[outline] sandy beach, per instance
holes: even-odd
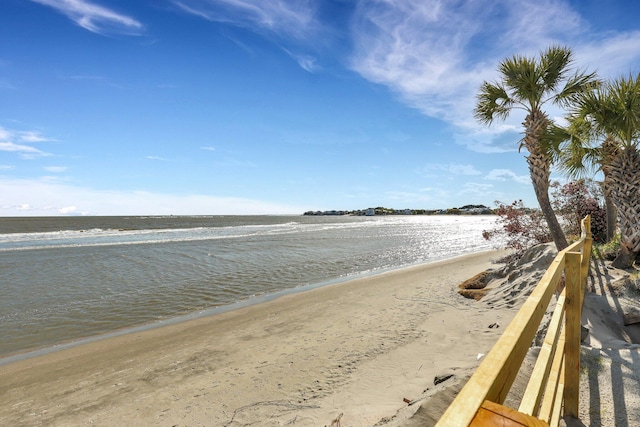
[[[117,425],[202,426],[278,425],[326,426],[338,418],[343,426],[371,426],[410,416],[428,393],[446,385],[434,386],[434,376],[454,373],[454,379],[466,376],[479,364],[478,355],[488,351],[503,329],[492,324],[506,325],[517,311],[508,305],[493,307],[457,295],[457,284],[479,272],[499,267],[492,263],[501,253],[491,251],[402,269],[331,285],[220,314],[150,330],[113,337],[0,366],[0,425]]]

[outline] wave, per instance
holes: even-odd
[[[0,234],[0,252],[45,249],[89,247],[104,246],[161,244],[165,243],[230,239],[238,239],[271,235],[278,235],[338,229],[349,229],[376,225],[371,222],[352,222],[321,224],[304,224],[297,222],[288,222],[280,224],[242,225],[238,226],[150,229],[102,229],[98,228],[82,230],[64,230],[52,232],[40,232]]]

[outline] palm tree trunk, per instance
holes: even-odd
[[[539,204],[548,226],[557,250],[560,251],[568,246],[568,243],[551,205],[549,196],[550,176],[550,166],[551,162],[549,157],[541,148],[540,143],[541,139],[548,127],[549,121],[545,114],[539,110],[533,110],[525,119],[523,124],[525,128],[525,136],[522,144],[526,147],[530,154],[526,157],[535,193]]]
[[[608,242],[614,239],[616,231],[617,225],[617,210],[611,196],[606,189],[604,195],[605,199],[606,221],[606,241]]]
[[[615,236],[617,225],[617,210],[612,195],[612,183],[611,178],[612,164],[614,160],[619,154],[620,150],[615,140],[612,136],[608,136],[601,145],[601,169],[604,175],[603,184],[603,190],[605,199],[606,219],[607,223],[606,238],[607,242],[611,241]]]
[[[568,242],[560,225],[551,204],[548,191],[549,187],[550,167],[538,156],[530,154],[527,158],[535,193],[541,210],[547,223],[551,235],[558,251],[560,251],[568,246]]]
[[[625,147],[616,158],[611,166],[611,173],[612,189],[611,194],[618,211],[619,226],[621,233],[621,247],[617,258],[613,261],[612,265],[617,268],[630,268],[640,254],[640,153],[635,147]]]

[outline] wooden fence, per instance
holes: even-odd
[[[504,425],[509,426],[557,426],[562,415],[578,416],[578,406],[580,362],[581,316],[585,287],[589,268],[592,240],[590,229],[590,217],[586,216],[581,222],[582,234],[579,240],[560,252],[507,328],[464,387],[437,423],[437,427],[455,427]],[[565,286],[559,296],[541,348],[524,395],[517,410],[502,405],[519,371],[552,297],[561,285],[564,271]]]

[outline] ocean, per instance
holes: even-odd
[[[52,217],[0,218],[0,363],[34,350],[49,351],[83,339],[205,315],[264,300],[279,295],[383,271],[490,249],[493,245],[482,238],[482,231],[494,227],[494,216],[196,216],[168,217]]]

